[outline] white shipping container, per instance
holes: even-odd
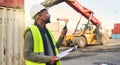
[[[4,48],[3,39],[4,41],[3,34],[3,30],[4,32],[3,28],[4,26],[3,25],[4,21],[3,23],[3,18],[4,14],[3,16],[4,9],[2,8],[0,8],[0,52],[1,50],[0,55],[0,64],[3,64],[4,65],[4,58],[5,60],[4,52]]]
[[[22,39],[24,28],[25,27],[24,24],[25,24],[24,17],[24,9],[17,9],[13,8],[15,9],[12,8],[0,7],[0,52],[1,50],[0,55],[0,65],[24,65],[23,60],[24,62],[23,57],[23,53],[22,49],[23,51],[22,44],[23,46],[22,42],[23,41]]]

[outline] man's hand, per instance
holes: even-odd
[[[50,62],[49,63],[53,65],[56,61],[58,61],[57,57],[58,58],[57,56],[51,56],[50,58]]]
[[[60,36],[63,37],[66,35],[67,31],[67,29],[62,29],[61,34]]]

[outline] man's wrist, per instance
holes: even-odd
[[[64,36],[62,35],[60,35],[59,38],[64,38]]]

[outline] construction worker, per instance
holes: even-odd
[[[30,15],[34,20],[35,21],[33,26],[32,24],[30,27],[26,28],[24,36],[24,56],[26,64],[27,65],[61,65],[60,61],[57,56],[58,52],[58,48],[59,48],[61,44],[60,41],[62,41],[67,32],[67,29],[63,29],[61,32],[60,36],[57,42],[56,43],[53,35],[51,32],[46,26],[47,23],[50,23],[50,16],[48,12],[48,9],[43,6],[39,4],[35,4],[37,5],[32,6],[30,10]]]

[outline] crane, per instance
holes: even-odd
[[[75,10],[87,19],[88,19],[88,23],[86,24],[85,23],[86,29],[83,30],[78,32],[79,33],[75,33],[74,31],[74,34],[68,35],[66,35],[65,39],[62,41],[64,41],[69,44],[71,44],[67,42],[72,41],[71,43],[78,44],[81,48],[86,46],[88,44],[97,44],[95,43],[105,44],[106,42],[105,43],[106,39],[104,38],[105,34],[102,32],[100,32],[101,23],[97,18],[93,16],[94,12],[81,5],[77,0],[46,0],[40,4],[44,5],[43,6],[47,7],[51,7],[60,3],[65,2]],[[94,29],[91,28],[94,27],[90,24],[89,23],[90,22],[97,27]],[[79,20],[78,24],[80,22]]]
[[[91,13],[94,13],[92,11],[83,6],[76,0],[46,0],[43,2],[42,3],[45,7],[49,7],[53,6],[62,2],[65,2],[75,10],[79,13],[83,15],[85,18],[89,19]],[[91,21],[93,24],[97,26],[98,24],[100,27],[101,23],[96,17],[92,16]]]

